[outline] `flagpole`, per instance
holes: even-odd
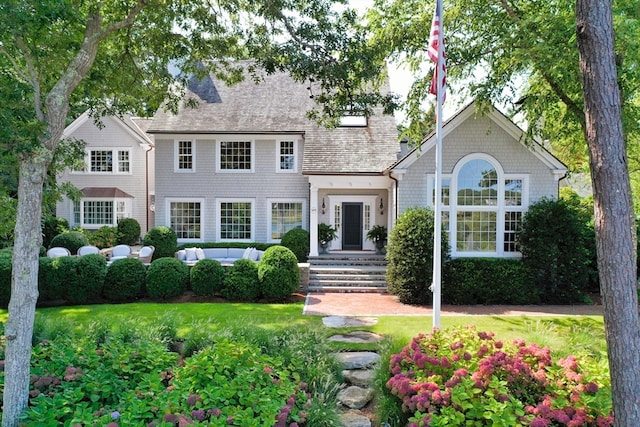
[[[442,213],[441,209],[442,199],[442,107],[444,95],[443,78],[441,74],[444,70],[444,56],[442,0],[436,0],[436,14],[439,20],[439,25],[437,49],[438,52],[435,72],[436,86],[436,126],[435,181],[434,222],[433,265],[433,272],[431,289],[433,294],[433,328],[440,328],[441,298],[442,250]]]

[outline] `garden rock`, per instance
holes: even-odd
[[[367,317],[356,317],[334,316],[323,317],[323,324],[328,327],[340,328],[341,327],[348,327],[371,326],[377,324],[378,320],[377,318]]]
[[[342,405],[346,406],[352,409],[360,409],[367,405],[373,398],[374,394],[373,390],[369,388],[364,388],[356,386],[350,386],[338,392],[338,399]]]
[[[358,386],[363,387],[368,387],[372,383],[374,376],[374,371],[367,369],[358,369],[354,370],[343,370],[342,374],[344,378],[349,384]]]
[[[351,352],[335,353],[334,355],[337,359],[340,362],[344,365],[345,369],[365,369],[370,367],[376,364],[380,360],[380,356],[377,353],[365,351],[359,352]]]
[[[341,422],[344,427],[371,427],[372,425],[371,421],[368,417],[363,415],[356,412],[347,412],[341,415]]]
[[[339,334],[328,337],[329,341],[349,343],[373,343],[382,341],[383,337],[377,334],[371,332],[365,331],[353,331],[346,334]]]

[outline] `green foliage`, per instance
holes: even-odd
[[[133,245],[137,244],[140,240],[141,232],[141,228],[139,222],[134,218],[124,218],[119,220],[117,226],[117,244],[122,244]]]
[[[450,304],[467,305],[483,304],[487,305],[494,304],[535,304],[540,302],[540,296],[532,285],[530,272],[521,259],[477,258],[457,258],[449,261],[443,270],[443,282],[447,284],[442,289],[443,302]]]
[[[375,243],[382,241],[382,242],[386,241],[388,233],[387,232],[387,227],[379,225],[374,225],[369,231],[365,237]]]
[[[298,289],[300,281],[300,273],[296,256],[290,249],[282,246],[273,246],[265,252],[258,265],[258,274],[262,294],[266,299],[279,300],[287,298]]]
[[[68,256],[63,256],[51,260],[50,265],[49,263],[39,264],[46,269],[44,276],[45,278],[45,284],[42,288],[42,292],[41,299],[52,301],[65,299],[65,296],[78,285],[78,275],[77,266],[79,258]]]
[[[221,291],[221,295],[225,298],[231,300],[249,301],[257,299],[260,295],[260,288],[258,276],[258,268],[255,262],[247,259],[238,259],[232,266],[227,268],[224,280],[224,285]]]
[[[12,261],[10,257],[0,256],[0,307],[7,307],[11,296],[11,283],[12,265]]]
[[[399,353],[391,356],[389,367],[390,377],[385,386],[397,397],[396,403],[405,414],[405,422],[429,425],[489,425],[506,426],[519,425],[544,426],[557,422],[568,425],[585,425],[612,426],[613,421],[610,383],[605,366],[569,356],[554,363],[549,349],[519,340],[508,343],[496,340],[493,333],[477,332],[474,327],[459,328],[435,330],[429,335],[420,334]]]
[[[72,254],[76,254],[78,249],[81,247],[90,244],[87,238],[82,232],[76,231],[70,231],[59,234],[52,239],[49,247],[63,247],[68,249]]]
[[[337,237],[337,231],[331,225],[323,223],[318,223],[318,241],[328,243]]]
[[[245,249],[250,247],[263,251],[276,244],[271,243],[249,242],[241,242],[231,241],[229,242],[206,242],[198,243],[196,247],[203,248],[241,248]],[[178,246],[176,250],[180,250],[194,247],[194,243],[192,242],[190,243],[185,243]]]
[[[89,302],[95,301],[101,297],[107,270],[106,260],[101,254],[91,254],[76,258],[75,269],[76,278],[70,281],[72,285],[65,287],[64,297],[70,304],[85,304]]]
[[[544,303],[558,304],[576,302],[582,302],[584,293],[590,288],[590,275],[589,268],[593,266],[589,247],[593,241],[593,231],[584,221],[584,217],[575,206],[562,199],[558,200],[544,199],[530,206],[523,219],[521,231],[518,236],[524,263],[533,274],[532,281],[538,295]]]
[[[193,266],[190,271],[190,282],[191,288],[196,295],[201,296],[210,296],[220,292],[224,284],[224,280],[225,272],[224,268],[219,261],[211,259],[202,259]]]
[[[69,224],[66,218],[59,217],[53,216],[48,216],[43,220],[42,227],[43,241],[42,245],[47,248],[49,248],[52,240],[54,237],[70,230]]]
[[[386,274],[389,292],[397,296],[401,302],[412,304],[427,304],[431,302],[432,295],[429,289],[432,283],[433,265],[433,240],[434,218],[433,211],[426,208],[409,208],[398,219],[395,226],[391,232],[387,249],[387,255],[388,265]],[[447,234],[443,229],[442,236],[442,263],[447,263],[449,251]]]
[[[130,301],[140,296],[145,288],[146,267],[137,259],[133,258],[126,258],[113,261],[108,267],[104,283],[103,296],[110,301],[119,302]]]
[[[94,232],[89,234],[89,243],[101,249],[109,248],[115,246],[117,243],[117,228],[112,226],[104,225]]]
[[[176,297],[182,294],[187,288],[189,277],[189,270],[186,264],[175,258],[161,258],[151,263],[147,270],[146,281],[146,287],[147,293],[151,298],[162,299]]]
[[[155,249],[152,260],[164,257],[174,257],[177,246],[177,235],[171,228],[164,226],[156,226],[149,230],[143,239],[143,245],[148,246],[154,246]]]
[[[290,249],[295,255],[299,263],[303,263],[307,262],[310,246],[310,237],[309,232],[301,228],[296,228],[291,230],[290,230],[283,235],[281,239],[281,245]]]

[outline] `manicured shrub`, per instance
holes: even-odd
[[[47,278],[52,268],[52,264],[54,259],[45,256],[43,257],[39,257],[38,282],[38,291],[39,293],[38,302],[42,302],[52,300],[51,295],[56,293],[50,290],[50,286]]]
[[[262,294],[265,298],[277,300],[283,299],[288,297],[298,289],[300,280],[300,272],[297,263],[297,259],[294,253],[288,248],[281,246],[274,246],[266,250],[258,265],[258,274]]]
[[[138,243],[140,239],[141,232],[141,228],[139,223],[136,219],[132,218],[124,218],[119,220],[117,226],[117,243],[120,244],[134,245]]]
[[[43,300],[55,301],[65,299],[68,290],[75,288],[77,286],[78,278],[77,262],[80,258],[67,256],[63,256],[52,260],[50,267],[46,273],[46,285],[44,288]]]
[[[509,343],[496,340],[493,333],[479,332],[471,327],[464,329],[459,327],[435,331],[428,335],[419,335],[399,353],[391,356],[389,367],[390,377],[385,385],[396,398],[396,404],[402,408],[406,418],[400,422],[407,425],[500,425],[549,426],[554,425],[613,426],[611,395],[607,373],[593,363],[570,356],[554,362],[549,349],[517,340]]]
[[[544,199],[530,206],[523,219],[522,228],[519,234],[519,242],[524,262],[532,272],[532,281],[543,303],[562,304],[583,301],[584,294],[589,288],[590,273],[589,268],[592,262],[588,247],[587,237],[591,232],[579,210],[573,205],[562,199],[558,200]]]
[[[190,271],[190,282],[191,288],[196,295],[201,296],[210,296],[219,293],[223,287],[224,283],[225,270],[218,260],[210,259],[202,259],[193,266]]]
[[[296,228],[291,230],[290,230],[283,235],[281,239],[281,245],[291,250],[295,255],[299,263],[303,263],[307,262],[310,249],[310,236],[308,231],[300,228]]]
[[[164,257],[174,257],[177,246],[177,235],[171,228],[164,226],[157,226],[150,229],[143,239],[143,245],[148,246],[154,246],[155,250],[153,256],[153,260]]]
[[[432,294],[429,288],[432,284],[433,266],[433,244],[434,214],[431,209],[423,208],[409,208],[398,219],[395,226],[390,234],[387,249],[387,257],[388,263],[386,276],[389,292],[397,296],[402,303],[411,304],[429,304],[432,299]],[[442,265],[447,262],[449,255],[449,250],[447,234],[443,229],[442,236]]]
[[[257,299],[260,295],[260,289],[258,275],[258,268],[255,262],[247,259],[239,259],[231,266],[227,268],[224,280],[224,285],[221,291],[223,297],[231,300],[248,301]]]
[[[146,279],[146,289],[149,297],[157,299],[172,298],[182,295],[187,288],[189,277],[189,270],[186,264],[175,258],[161,258],[151,263],[148,268]]]
[[[117,243],[117,229],[118,228],[106,225],[101,227],[97,230],[89,235],[89,241],[91,245],[94,245],[101,249],[109,248],[115,246]]]
[[[43,246],[50,247],[51,240],[56,236],[70,230],[69,223],[65,218],[52,216],[48,216],[48,217],[42,221]]]
[[[72,304],[85,304],[89,302],[95,301],[101,297],[107,270],[106,260],[101,254],[91,254],[76,258],[76,271],[77,279],[72,281],[72,285],[64,287],[64,296],[67,301]]]
[[[531,284],[530,272],[521,259],[475,258],[458,258],[449,261],[443,271],[443,282],[447,284],[442,287],[442,299],[444,303],[461,305],[490,304],[535,304],[541,301],[537,291]]]
[[[70,232],[65,232],[56,236],[52,239],[49,247],[62,247],[66,248],[73,254],[77,253],[78,248],[89,244],[89,240],[82,232],[76,231],[68,231]]]
[[[141,296],[145,288],[146,268],[138,259],[132,258],[123,258],[115,261],[108,267],[103,290],[103,296],[110,301],[119,302],[129,301]]]
[[[11,293],[11,283],[12,265],[12,261],[10,257],[0,257],[0,307],[7,307],[10,299]]]

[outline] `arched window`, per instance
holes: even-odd
[[[527,204],[527,191],[528,179],[527,175],[505,174],[499,162],[489,155],[481,154],[471,154],[460,160],[450,175],[443,175],[443,187],[442,210],[443,226],[448,230],[452,256],[457,257],[489,256],[500,257],[515,257],[521,255],[517,243],[517,231]],[[434,195],[433,177],[430,176],[430,194]],[[429,201],[434,204],[433,196]]]

